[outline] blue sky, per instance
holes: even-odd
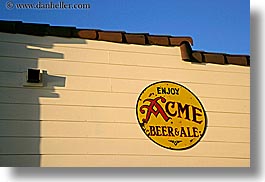
[[[17,20],[25,22],[38,23],[45,23],[53,25],[66,26],[72,26],[82,28],[109,30],[119,30],[134,33],[146,33],[163,35],[182,36],[191,36],[194,41],[193,49],[214,52],[219,52],[233,54],[250,54],[250,4],[249,0],[165,0],[161,1],[155,0],[79,0],[75,1],[65,0],[12,0],[13,4],[20,3],[39,3],[37,2],[47,3],[51,1],[55,3],[62,1],[66,3],[90,3],[90,9],[82,10],[73,9],[69,10],[18,9],[14,7],[10,10],[6,8],[6,3],[10,0],[0,0],[0,20]]]

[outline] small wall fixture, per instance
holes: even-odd
[[[29,68],[27,71],[27,72],[24,73],[24,77],[23,86],[28,87],[43,87],[43,74],[42,70],[38,69]]]
[[[41,77],[40,70],[38,69],[28,69],[27,74],[27,82],[30,83],[40,83],[41,81]]]

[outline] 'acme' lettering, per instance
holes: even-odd
[[[198,119],[202,116],[202,109],[196,107],[188,104],[183,104],[179,102],[175,102],[171,101],[166,102],[165,98],[160,96],[154,99],[146,99],[145,98],[144,103],[148,101],[151,104],[147,105],[143,105],[140,107],[140,111],[142,114],[146,113],[146,118],[142,119],[142,121],[147,124],[150,118],[152,114],[153,115],[157,118],[160,114],[166,122],[171,118],[169,116],[173,117],[184,118],[187,120],[193,121],[194,122],[200,124],[202,123],[202,120]],[[160,99],[162,103],[165,103],[165,108],[160,104],[158,102]]]

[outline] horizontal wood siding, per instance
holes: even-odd
[[[51,60],[41,60],[37,61],[33,59],[22,59],[14,58],[0,57],[0,70],[7,71],[23,72],[32,65],[37,65],[44,70],[48,70],[49,74],[57,75],[74,76],[85,77],[116,78],[134,80],[148,80],[152,81],[163,80],[176,80],[180,82],[202,83],[209,84],[230,85],[239,86],[250,86],[250,82],[249,73],[218,72],[213,71],[197,70],[171,69],[167,68],[149,67],[142,66],[120,65],[111,64],[91,63],[83,63],[71,61]],[[181,59],[176,55],[176,61]],[[211,73],[211,77],[207,76]],[[189,74],[192,72],[193,74]]]
[[[148,140],[147,138],[143,137],[143,133],[137,123],[123,123],[125,122],[118,123],[108,122],[110,123],[102,122],[88,122],[66,121],[43,121],[39,123],[35,121],[0,121],[0,136],[7,136],[38,137],[39,133],[35,133],[40,126],[40,133],[42,137],[50,137],[54,138],[59,137],[75,137],[80,138],[84,137],[93,138],[111,138],[134,139],[143,139]],[[241,142],[250,143],[249,128],[245,127],[221,127],[223,133],[219,132],[220,128],[219,126],[208,126],[207,134],[202,141],[209,142],[215,141],[222,142]],[[225,135],[225,133],[233,133],[233,135]],[[240,135],[244,133],[247,135]],[[126,129],[130,127],[130,130]]]
[[[249,158],[250,152],[247,150],[242,150],[248,147],[249,143],[237,143],[215,142],[202,142],[191,150],[183,151],[178,151],[168,150],[158,146],[148,140],[134,139],[134,140],[115,138],[102,138],[98,139],[94,138],[41,138],[39,151],[32,147],[32,144],[40,142],[38,138],[9,137],[1,137],[0,142],[4,145],[10,147],[2,148],[1,154],[37,154],[41,151],[41,154],[56,154],[58,155],[63,154],[80,154],[78,155],[87,154],[113,154],[146,155],[170,155],[177,156],[175,155],[184,156],[216,157],[239,158]]]
[[[28,121],[36,121],[36,117],[38,117],[38,121],[65,121],[82,122],[86,122],[123,123],[127,123],[136,124],[135,108],[119,108],[103,107],[69,106],[47,105],[23,104],[0,104],[1,109],[2,108],[0,117],[2,121],[8,120],[15,121],[19,120]],[[208,126],[235,127],[244,127],[242,128],[250,127],[250,113],[242,113],[220,112],[214,112],[208,111],[207,114],[208,120],[212,122],[208,122]],[[16,114],[14,114],[13,109],[16,108]],[[37,116],[33,113],[38,113],[38,116]],[[37,110],[41,110],[40,114]],[[99,113],[105,113],[103,114],[97,114]]]
[[[35,161],[40,160],[43,166],[56,167],[103,167],[101,166],[110,167],[119,167],[128,166],[129,163],[131,167],[146,167],[147,164],[151,166],[172,167],[184,167],[182,166],[191,167],[206,167],[213,166],[228,167],[226,166],[236,167],[249,166],[250,164],[249,159],[229,158],[203,157],[194,157],[172,156],[164,156],[150,155],[146,156],[136,155],[113,155],[109,154],[105,155],[96,154],[92,155],[88,155],[0,155],[0,163],[5,161],[9,161],[9,166],[38,166]],[[162,164],[161,161],[165,161]]]
[[[33,89],[22,89],[18,90],[17,88],[0,88],[0,95],[5,95],[5,97],[1,98],[1,103],[19,103],[34,104],[39,96],[39,103],[45,105],[43,104],[54,105],[68,105],[79,106],[112,107],[131,108],[135,108],[136,102],[138,98],[138,94],[116,93],[97,92],[85,91],[69,91],[65,90],[50,92],[52,91]],[[228,99],[224,98],[210,98],[200,97],[200,99],[205,106],[206,104],[205,110],[208,111],[228,112],[241,113],[249,113],[250,107],[249,100]]]
[[[68,38],[46,37],[0,33],[0,166],[133,166],[174,166],[207,167],[211,166],[222,167],[228,166],[239,167],[250,167],[250,67],[232,65],[196,64],[182,61],[179,47],[128,45],[97,41]],[[137,99],[142,90],[151,83],[162,80],[167,80],[177,82],[185,86],[198,96],[206,109],[208,120],[207,131],[201,142],[191,149],[184,151],[173,151],[162,148],[150,141],[141,130],[135,115],[135,108]],[[25,72],[32,67],[48,71],[44,76],[45,88],[31,88],[23,87]]]

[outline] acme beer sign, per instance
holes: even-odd
[[[166,81],[162,81],[150,85],[142,91],[138,99],[136,109],[137,118],[140,126],[145,134],[154,142],[159,145],[168,149],[177,150],[183,150],[188,149],[196,145],[201,139],[205,133],[207,122],[207,117],[203,106],[197,97],[187,88],[177,83]]]

